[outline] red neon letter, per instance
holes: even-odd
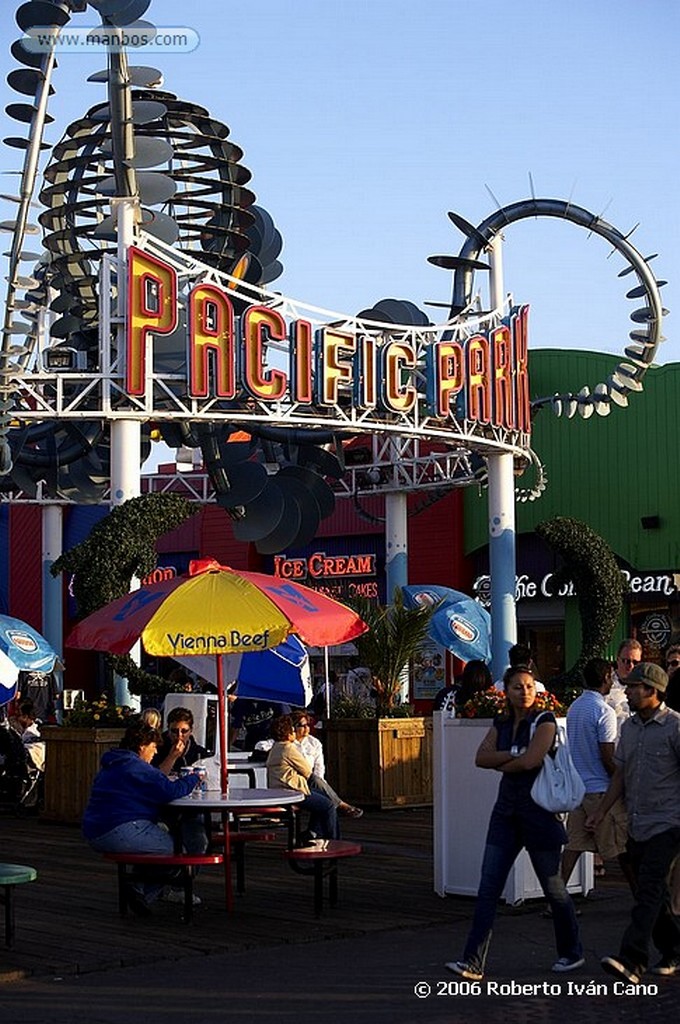
[[[490,422],[490,389],[489,342],[484,335],[474,335],[468,340],[467,349],[468,377],[467,382],[467,418],[484,423]]]
[[[267,337],[282,341],[286,339],[286,324],[279,313],[266,307],[252,306],[247,309],[243,317],[243,342],[244,364],[243,380],[246,388],[253,397],[267,401],[281,400],[286,394],[288,379],[284,371],[277,369],[264,370],[264,343]]]
[[[129,395],[143,395],[145,390],[146,362],[146,344],[150,335],[158,334],[163,335],[172,333],[177,325],[177,283],[174,269],[160,260],[131,245],[127,253],[128,275],[127,358],[126,363],[126,389]]]
[[[291,359],[291,398],[299,404],[310,405],[313,401],[312,361],[313,357],[312,326],[310,322],[305,320],[296,320],[291,324],[290,333]]]
[[[411,379],[409,371],[416,367],[416,355],[412,346],[406,342],[390,342],[382,351],[384,382],[384,403],[387,408],[396,412],[409,412],[415,405],[417,398],[416,388],[411,384],[405,384],[403,379]]]
[[[516,411],[515,424],[518,430],[529,433],[531,429],[530,402],[528,372],[528,323],[529,305],[523,305],[513,316],[511,322],[514,342],[515,378],[515,407]]]
[[[436,344],[430,361],[432,385],[428,390],[431,397],[430,405],[435,416],[439,418],[455,417],[455,399],[462,389],[464,384],[464,361],[463,350],[459,342],[449,341],[443,341]]]
[[[189,316],[189,361],[190,373],[187,391],[191,397],[207,397],[209,382],[209,357],[213,352],[215,364],[215,397],[232,398],[236,396],[234,328],[234,316],[232,304],[223,290],[209,284],[199,284],[190,291],[188,304]]]
[[[492,421],[496,426],[512,429],[514,422],[512,392],[511,334],[509,328],[504,325],[492,331],[491,339],[493,355],[493,410]]]

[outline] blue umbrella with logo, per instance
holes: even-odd
[[[228,681],[237,680],[236,694],[242,698],[265,700],[306,708],[312,698],[312,692],[308,653],[305,647],[295,635],[291,635],[275,648],[239,654],[222,655],[223,678]],[[175,657],[175,660],[211,683],[217,682],[215,658],[210,656]]]
[[[15,698],[17,692],[19,672],[30,671],[49,673],[53,671],[60,658],[45,638],[32,627],[23,621],[6,615],[0,615],[0,706]]]
[[[491,658],[490,634],[491,630],[491,618],[488,612],[476,601],[462,592],[436,585],[402,586],[406,607],[434,606],[435,610],[430,622],[429,631],[432,638],[464,662],[476,659],[488,662]]]

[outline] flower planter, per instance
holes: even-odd
[[[103,753],[118,746],[124,732],[123,728],[59,727],[43,727],[42,734],[46,744],[45,795],[42,817],[50,820],[74,823],[79,823],[88,800],[93,780],[98,770]]]
[[[432,804],[432,722],[430,718],[332,719],[325,723],[324,729],[329,781],[344,799],[362,806],[375,806],[385,809]]]

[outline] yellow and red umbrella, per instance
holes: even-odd
[[[67,646],[121,654],[129,652],[139,639],[148,654],[181,658],[207,654],[216,656],[218,691],[222,790],[226,790],[227,758],[224,685],[222,655],[254,653],[276,647],[293,633],[304,643],[316,646],[330,646],[346,642],[365,632],[368,627],[352,609],[304,585],[259,573],[235,571],[212,560],[192,561],[186,575],[141,588],[104,606],[80,622],[66,641]]]

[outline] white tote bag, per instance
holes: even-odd
[[[548,752],[544,758],[542,766],[532,786],[531,795],[534,802],[546,810],[555,813],[563,813],[573,810],[582,803],[585,792],[585,785],[574,765],[568,747],[566,730],[558,724],[555,739],[556,748],[554,753]],[[532,726],[532,735],[541,719],[540,715]]]

